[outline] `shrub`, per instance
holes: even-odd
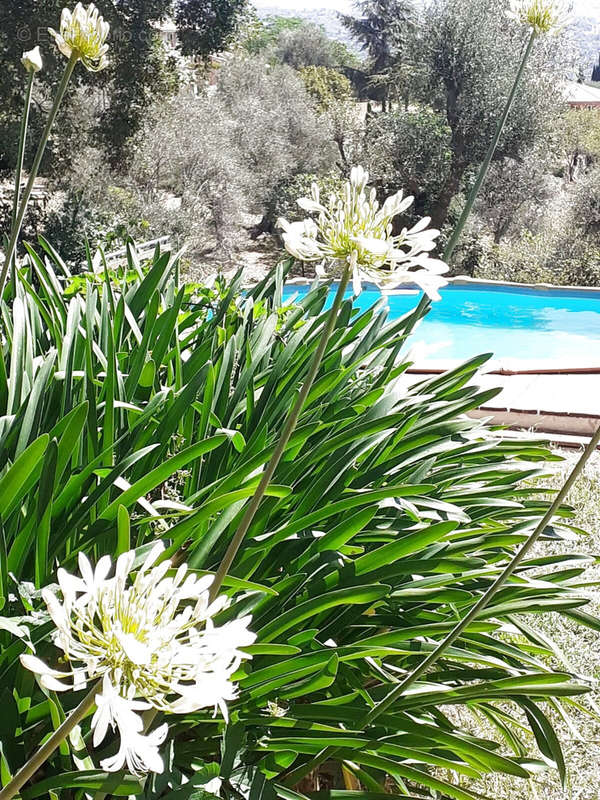
[[[569,221],[571,230],[589,239],[596,240],[600,231],[600,165],[588,173],[576,187],[573,197],[572,207]]]
[[[559,238],[549,239],[547,230],[536,234],[524,229],[518,237],[504,240],[499,244],[495,244],[492,237],[479,234],[473,239],[469,239],[461,251],[457,272],[463,272],[479,278],[527,283],[546,283],[569,286],[600,286],[600,249],[593,242],[579,241],[574,245]]]
[[[71,267],[75,268],[77,264],[82,264],[85,259],[85,243],[88,242],[92,250],[100,246],[106,247],[109,231],[113,220],[111,215],[103,211],[101,206],[90,205],[84,193],[72,191],[65,194],[59,209],[50,213],[45,226],[45,234],[51,239],[60,243],[62,257]]]
[[[86,261],[86,242],[92,251],[101,245],[107,253],[114,248],[121,248],[129,236],[141,238],[150,238],[149,224],[133,192],[119,185],[123,178],[111,169],[100,150],[83,146],[73,158],[70,170],[59,182],[54,182],[54,206],[47,215],[43,226],[44,234],[49,240],[59,242],[61,257],[75,270]]]
[[[561,119],[561,123],[558,129],[559,135],[559,144],[562,149],[566,170],[566,176],[569,181],[575,181],[580,172],[585,171],[600,161],[600,136],[596,111],[579,109],[567,111]]]
[[[298,198],[310,196],[311,187],[313,183],[318,184],[322,197],[328,197],[331,193],[336,193],[341,189],[343,182],[341,175],[336,172],[331,172],[324,175],[318,175],[314,173],[303,173],[295,175],[291,178],[280,182],[274,191],[267,206],[266,221],[270,230],[274,230],[278,219],[282,217],[291,222],[298,221],[305,218],[306,213],[301,210],[297,203]]]
[[[43,208],[38,205],[31,204],[28,208],[24,221],[20,239],[25,240],[35,240],[38,235],[43,231],[46,214]],[[10,231],[12,220],[12,194],[10,197],[0,198],[0,229],[4,232]]]
[[[465,243],[461,249],[457,270],[467,272],[469,263],[476,277],[533,283],[540,282],[565,285],[600,286],[600,249],[598,245],[598,232],[600,228],[600,196],[597,168],[567,191],[563,190],[558,202],[552,197],[538,211],[537,216],[532,212],[529,218],[525,215],[525,225],[522,230],[498,243],[485,233],[485,227],[474,225],[471,230],[471,244]],[[526,205],[532,198],[523,192],[523,201]],[[501,203],[498,219],[502,224]]]
[[[328,111],[335,102],[346,102],[352,98],[352,86],[347,77],[336,70],[326,67],[309,66],[301,69],[300,74],[309,95],[316,101],[318,108],[322,111]]]

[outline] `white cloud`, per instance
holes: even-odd
[[[574,5],[574,9],[577,14],[583,16],[600,17],[600,0],[575,0]]]
[[[285,11],[330,9],[344,13],[351,13],[354,9],[354,4],[353,0],[252,0],[253,5],[259,9],[270,8],[279,8]],[[580,16],[588,16],[595,17],[600,19],[600,0],[573,0],[575,13]]]

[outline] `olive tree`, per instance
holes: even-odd
[[[444,114],[451,133],[451,163],[447,177],[432,209],[435,224],[439,227],[445,223],[452,199],[460,192],[466,174],[482,162],[494,134],[498,120],[511,89],[526,44],[527,30],[507,20],[505,3],[497,0],[433,0],[424,12],[417,51],[424,72],[423,99]],[[545,38],[537,41],[512,111],[496,153],[496,159],[509,158],[517,159],[551,130],[563,108],[561,85],[569,61],[561,38]]]
[[[560,180],[551,175],[552,155],[545,149],[535,148],[524,153],[520,159],[505,158],[492,164],[488,178],[481,191],[477,207],[478,213],[491,230],[495,243],[499,243],[510,231],[520,232],[521,228],[535,229],[536,218],[555,192]]]
[[[260,218],[265,213],[275,187],[298,173],[327,171],[334,164],[336,153],[327,116],[319,114],[299,75],[289,67],[271,66],[260,58],[236,57],[221,71],[215,92],[194,97],[185,91],[148,110],[143,127],[135,137],[127,169],[112,170],[99,148],[87,148],[76,160],[76,169],[63,187],[64,202],[50,222],[53,241],[73,243],[68,253],[70,260],[84,260],[84,236],[94,244],[118,233],[142,240],[169,234],[173,246],[186,245],[191,258],[197,263],[206,256],[229,258],[245,234],[244,225],[252,226],[251,215]]]
[[[299,69],[311,66],[324,67],[333,67],[340,66],[344,59],[340,49],[327,35],[325,31],[321,26],[308,22],[302,22],[301,24],[282,28],[269,54],[273,60]]]
[[[233,123],[231,143],[241,155],[250,182],[249,191],[259,205],[281,179],[296,173],[328,170],[335,158],[335,151],[327,119],[318,114],[300,76],[286,65],[270,65],[260,58],[240,58],[232,60],[221,72],[214,101]]]
[[[448,177],[452,156],[450,147],[451,132],[443,115],[427,108],[415,112],[395,111],[374,116],[369,122],[366,134],[364,159],[375,181],[386,194],[402,189],[415,197],[415,213],[421,216],[429,211],[443,187]]]
[[[152,217],[155,226],[169,232],[179,240],[191,242],[193,251],[216,247],[218,251],[230,253],[239,239],[245,214],[263,215],[275,187],[282,181],[298,173],[325,171],[334,163],[335,151],[326,117],[319,115],[299,76],[290,67],[270,66],[262,59],[241,56],[233,59],[219,74],[216,93],[191,101],[187,94],[180,95],[152,115],[139,139],[129,176],[129,187],[139,195],[146,218]]]

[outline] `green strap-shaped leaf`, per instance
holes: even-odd
[[[69,789],[92,791],[103,789],[116,796],[137,795],[143,793],[143,785],[137,778],[119,773],[108,773],[97,770],[88,770],[90,771],[65,772],[40,781],[20,791],[23,800],[32,800],[54,790]]]
[[[179,453],[157,467],[126,490],[102,512],[101,519],[112,520],[116,518],[119,506],[128,507],[170,478],[177,470],[182,469],[196,459],[219,446],[228,439],[227,435],[218,435],[203,441]]]
[[[368,586],[357,586],[334,591],[312,598],[281,614],[258,631],[258,642],[271,642],[290,628],[323,611],[342,605],[370,604],[386,596],[390,590],[390,586],[370,585]]]
[[[28,482],[34,471],[41,468],[41,463],[50,440],[49,434],[44,434],[34,441],[15,461],[8,471],[0,481],[0,519],[6,520],[12,511],[28,490]]]

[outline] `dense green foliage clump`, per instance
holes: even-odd
[[[311,65],[300,70],[300,74],[303,80],[309,95],[316,101],[319,108],[323,111],[329,110],[334,103],[348,101],[352,98],[352,87],[350,81],[337,70]]]
[[[490,585],[547,506],[523,480],[538,473],[549,452],[534,442],[511,440],[467,414],[492,398],[472,383],[485,356],[426,381],[407,377],[407,340],[422,310],[390,323],[383,304],[363,313],[345,301],[315,384],[284,457],[224,586],[232,604],[217,619],[252,614],[257,641],[238,675],[240,698],[231,704],[229,725],[207,713],[170,718],[166,773],[141,785],[127,777],[115,788],[93,766],[113,745],[96,753],[86,735],[61,748],[26,794],[88,790],[169,798],[189,797],[212,776],[221,775],[225,796],[301,798],[313,790],[295,779],[324,747],[334,746],[337,754],[326,768],[337,797],[346,797],[342,772],[353,775],[368,797],[392,789],[397,795],[473,798],[463,781],[496,771],[524,778],[551,761],[564,777],[565,766],[547,708],[568,714],[572,697],[587,691],[587,685],[561,665],[560,655],[523,615],[561,613],[595,627],[598,623],[584,612],[581,576],[590,559],[574,554],[531,558],[431,672],[375,722],[365,726],[365,715],[436,645]],[[283,302],[285,266],[243,295],[238,281],[209,288],[178,285],[178,257],[158,251],[146,269],[130,246],[127,268],[110,273],[97,258],[86,276],[73,277],[55,251],[44,240],[39,253],[30,248],[13,307],[1,310],[7,335],[0,363],[0,607],[10,629],[0,631],[0,675],[5,711],[0,721],[2,775],[13,773],[78,698],[43,694],[17,660],[30,634],[41,657],[52,654],[38,590],[53,579],[55,562],[71,569],[80,551],[93,560],[137,547],[142,552],[158,538],[195,570],[215,571],[277,439],[325,323],[327,287],[317,285],[298,303]],[[469,715],[484,717],[497,732],[497,742],[472,734]],[[565,524],[558,519],[545,536],[560,541]]]
[[[279,219],[283,218],[293,222],[304,219],[305,214],[297,204],[298,197],[310,197],[312,185],[316,184],[322,197],[327,198],[332,194],[338,193],[344,185],[337,172],[332,172],[325,175],[320,175],[313,173],[300,173],[287,180],[280,183],[274,190],[267,209],[267,221],[270,227],[275,230]]]

